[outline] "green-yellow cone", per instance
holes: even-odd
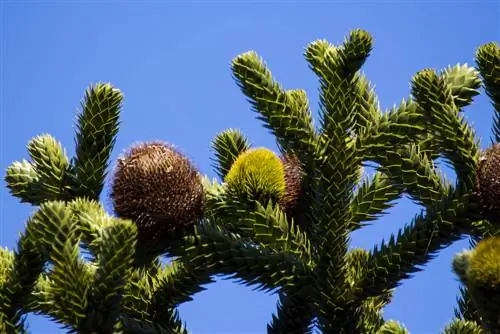
[[[495,237],[491,238],[485,239],[478,243],[478,244],[470,256],[467,271],[467,276],[468,280],[472,285],[483,288],[500,288],[500,237]]]
[[[466,273],[467,283],[471,297],[479,312],[485,325],[495,333],[500,331],[499,315],[500,311],[500,237],[494,237],[482,240],[470,254],[468,261],[468,267]]]
[[[242,153],[234,162],[225,178],[229,190],[246,199],[262,201],[272,200],[276,202],[283,197],[286,188],[284,167],[280,159],[275,153],[268,149],[264,148],[257,148],[255,149],[250,149]]]

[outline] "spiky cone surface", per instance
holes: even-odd
[[[201,176],[188,159],[169,144],[157,141],[135,144],[119,159],[113,176],[112,189],[110,195],[116,215],[121,218],[130,219],[136,222],[138,229],[138,244],[142,245],[146,242],[157,241],[169,235],[176,235],[181,231],[186,230],[193,226],[203,213],[204,194]]]
[[[481,154],[477,173],[476,192],[480,199],[484,212],[485,218],[494,224],[500,224],[500,142],[487,149]]]
[[[465,284],[467,284],[468,279],[467,278],[467,271],[469,267],[470,258],[472,253],[473,252],[469,250],[465,250],[455,255],[452,264],[453,271],[457,274],[461,281]]]
[[[244,200],[266,202],[270,200],[276,203],[284,196],[286,187],[285,182],[285,172],[284,167],[279,157],[272,151],[266,148],[254,148],[241,153],[234,162],[226,176],[225,181],[229,191]]]
[[[483,319],[488,323],[488,327],[500,330],[500,243],[500,237],[493,237],[482,240],[470,254],[468,258],[468,264],[466,272],[467,284],[473,300],[477,307]]]
[[[300,162],[296,156],[292,155],[285,155],[280,159],[283,165],[285,178],[285,192],[278,202],[281,208],[285,213],[286,215],[295,218],[296,220],[299,207],[299,201],[302,191],[302,187],[303,173]]]

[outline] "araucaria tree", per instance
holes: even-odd
[[[494,107],[494,144],[500,140],[500,46],[492,42],[477,49],[477,69],[461,64],[437,72],[431,69],[420,70],[411,80],[411,97],[389,110],[381,111],[374,91],[360,70],[372,50],[372,35],[362,30],[353,30],[340,47],[321,40],[308,44],[304,55],[320,82],[319,122],[315,126],[305,91],[283,89],[273,78],[268,68],[255,52],[244,53],[232,60],[233,75],[265,127],[276,137],[279,153],[263,147],[252,147],[244,134],[232,128],[217,135],[212,143],[217,180],[207,180],[181,151],[167,142],[147,141],[134,145],[116,161],[109,194],[115,214],[107,213],[99,202],[118,128],[122,93],[108,84],[96,84],[87,90],[77,122],[75,157],[68,158],[60,143],[48,134],[33,138],[27,146],[31,160],[15,161],[7,170],[5,179],[12,195],[39,208],[29,219],[15,251],[0,249],[0,333],[25,333],[24,317],[29,311],[48,316],[72,333],[187,333],[175,310],[179,304],[189,300],[219,273],[239,279],[241,283],[279,294],[279,304],[271,323],[267,325],[267,333],[311,333],[316,329],[323,333],[408,333],[400,323],[383,319],[382,308],[389,303],[395,287],[418,271],[442,249],[463,237],[471,237],[472,250],[457,254],[452,266],[463,283],[455,320],[444,328],[443,333],[500,333],[500,242],[495,238],[500,220],[500,147],[497,143],[482,153],[477,138],[463,116],[463,109],[472,103],[483,82]],[[350,248],[350,233],[376,221],[405,194],[422,207],[422,212],[409,220],[405,227],[372,250]],[[454,168],[457,178],[453,184],[443,177],[434,162],[441,157]],[[369,163],[377,167],[372,177],[363,176],[363,166]],[[161,255],[176,256],[170,264],[161,264]]]

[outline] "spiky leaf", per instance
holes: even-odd
[[[421,266],[433,258],[437,251],[457,240],[471,228],[471,220],[467,213],[468,209],[467,198],[457,197],[454,191],[450,190],[445,198],[427,209],[427,214],[422,213],[415,216],[411,224],[400,230],[397,236],[392,235],[389,241],[383,242],[381,246],[374,249],[366,267],[366,277],[363,284],[364,296],[376,296],[388,289],[392,289],[399,285],[401,280],[411,277],[411,274],[421,270]]]
[[[60,143],[51,136],[47,134],[34,137],[28,144],[28,151],[31,158],[33,166],[39,179],[38,181],[47,201],[63,199],[64,194],[66,190],[65,188],[70,185],[65,184],[66,180],[66,173],[68,172],[69,164],[69,160],[64,151]]]
[[[452,91],[450,86],[432,70],[423,70],[413,77],[412,84],[412,93],[415,97],[416,102],[421,109],[429,128],[430,132],[434,134],[434,138],[440,142],[440,150],[443,154],[452,164],[457,174],[458,182],[463,192],[474,189],[476,179],[475,174],[477,166],[477,160],[479,156],[479,146],[475,137],[475,133],[465,121],[462,115],[458,116],[458,110],[453,101]]]
[[[466,64],[461,65],[457,64],[454,66],[449,66],[440,74],[444,81],[448,86],[452,95],[454,104],[460,109],[472,103],[473,101],[473,97],[479,94],[479,89],[481,85],[481,81],[479,78],[479,73],[474,68],[470,67]]]
[[[152,300],[151,298],[152,309],[159,318],[163,317],[164,310],[176,307],[180,304],[186,302],[191,301],[193,295],[206,289],[202,286],[213,282],[210,271],[202,270],[196,270],[187,263],[176,260],[169,265],[167,264],[158,274],[155,279],[155,283],[152,292]]]
[[[409,332],[403,325],[396,321],[389,321],[385,323],[384,323],[380,329],[375,333],[377,334],[409,334]]]
[[[214,163],[213,167],[214,167],[218,175],[222,179],[224,179],[235,161],[242,153],[251,148],[247,138],[238,130],[234,129],[228,129],[218,134],[212,142],[212,148],[215,154]]]
[[[250,51],[236,57],[232,63],[232,68],[233,74],[238,84],[242,91],[248,98],[253,110],[259,114],[258,118],[264,122],[266,128],[270,129],[275,136],[281,149],[287,152],[295,152],[299,154],[306,152],[313,152],[315,132],[312,120],[312,115],[305,94],[289,93],[284,90],[273,78],[271,73],[261,58],[255,52]]]
[[[22,161],[14,161],[6,170],[5,180],[10,193],[14,196],[20,199],[21,203],[30,203],[34,205],[38,205],[47,200],[47,197],[40,183],[40,177],[33,164],[28,161],[23,159]]]
[[[443,334],[485,334],[487,333],[480,325],[473,321],[469,321],[457,319],[455,319],[443,329]]]
[[[370,180],[365,180],[357,192],[351,205],[351,210],[353,213],[352,226],[352,230],[358,229],[365,225],[365,221],[371,221],[377,219],[379,215],[384,214],[386,210],[394,206],[393,202],[401,197],[403,189],[393,184],[389,178],[384,174],[377,171]]]
[[[282,287],[294,286],[298,280],[309,272],[307,265],[293,254],[282,253],[261,247],[256,247],[243,241],[240,237],[231,233],[225,233],[219,228],[212,225],[202,225],[195,236],[187,238],[192,246],[187,247],[179,253],[189,258],[191,266],[197,270],[207,270],[227,275],[231,278],[237,278],[244,284],[248,286],[252,285],[261,290],[274,291]]]
[[[82,110],[78,115],[77,127],[75,140],[76,142],[76,156],[74,162],[74,173],[76,177],[75,195],[81,197],[85,196],[92,199],[98,199],[103,187],[110,156],[116,140],[116,136],[119,126],[119,117],[123,96],[121,92],[109,84],[98,83],[89,87],[86,91],[85,96],[81,104]]]
[[[222,189],[214,186],[207,193],[207,198],[206,205],[207,215],[213,222],[218,224],[228,230],[250,240],[250,241],[263,247],[297,255],[307,263],[312,262],[312,257],[309,239],[306,234],[297,227],[292,220],[283,213],[279,207],[270,202],[265,206],[259,202],[255,202],[251,204],[246,203],[226,194]]]
[[[304,296],[297,296],[284,293],[280,293],[277,308],[277,312],[273,315],[271,323],[267,327],[268,334],[312,334],[312,326],[313,312],[307,300]]]
[[[120,304],[125,283],[129,278],[131,274],[131,268],[134,258],[135,246],[137,235],[137,230],[135,226],[132,222],[124,220],[116,220],[114,224],[102,229],[100,237],[98,241],[100,247],[96,261],[98,266],[92,283],[92,288],[87,297],[89,302],[86,312],[86,327],[95,331],[100,331],[111,332],[119,319],[120,311]]]
[[[490,42],[480,47],[476,53],[476,62],[484,83],[487,95],[489,96],[493,105],[495,112],[493,129],[494,139],[493,137],[494,142],[500,142],[500,45],[496,42]]]

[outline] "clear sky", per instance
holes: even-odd
[[[273,139],[258,121],[231,76],[230,63],[233,57],[248,50],[255,50],[264,58],[274,75],[285,88],[304,88],[308,93],[311,105],[317,109],[317,81],[303,57],[304,47],[313,40],[325,38],[339,44],[352,28],[363,28],[374,35],[375,47],[363,70],[374,84],[383,108],[388,108],[408,97],[410,78],[419,70],[430,67],[440,69],[458,62],[472,64],[475,51],[481,44],[500,39],[500,10],[498,1],[313,1],[80,1],[2,1],[1,6],[1,60],[0,165],[2,173],[12,161],[27,158],[26,144],[35,134],[50,133],[63,143],[69,155],[74,154],[73,127],[76,110],[89,83],[101,81],[110,82],[125,93],[121,127],[112,160],[135,141],[159,139],[174,143],[188,155],[203,173],[215,176],[211,168],[209,142],[219,132],[227,128],[239,128],[248,135],[255,145],[275,148]],[[450,269],[453,254],[467,246],[465,239],[444,250],[413,279],[404,282],[385,311],[386,318],[402,321],[413,334],[437,333],[452,318],[458,284]],[[179,308],[192,333],[263,333],[275,307],[276,296],[253,291],[232,281],[220,280]],[[383,219],[353,235],[352,246],[371,248],[409,221],[419,209],[406,198]],[[0,190],[0,245],[14,247],[19,234],[33,208],[19,202],[2,186]],[[485,148],[489,140],[492,112],[489,102],[483,94],[466,112]],[[33,334],[62,333],[57,326],[40,317],[29,316],[30,329]]]

